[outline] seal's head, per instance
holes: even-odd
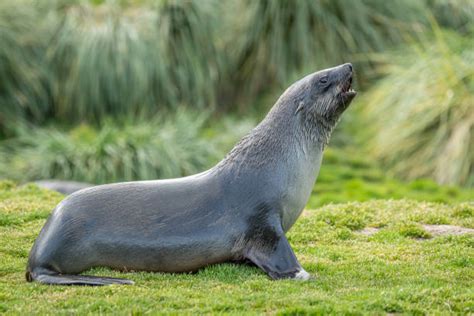
[[[292,104],[296,113],[307,119],[315,120],[319,122],[323,121],[331,125],[335,124],[342,113],[348,106],[357,93],[352,89],[353,73],[353,66],[349,63],[316,72],[305,77],[292,85],[287,91],[285,95],[293,100]]]

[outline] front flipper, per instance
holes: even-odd
[[[309,280],[311,277],[309,273],[304,270],[298,261],[288,241],[283,232],[277,234],[275,239],[272,242],[272,244],[258,243],[248,248],[245,254],[245,257],[250,260],[264,271],[273,279],[279,279],[288,278],[300,280]]]

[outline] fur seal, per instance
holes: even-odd
[[[337,121],[357,93],[351,89],[352,77],[352,64],[345,64],[308,75],[290,86],[278,100],[264,120],[239,142],[222,161],[208,171],[191,176],[175,179],[118,183],[91,187],[73,193],[58,204],[41,231],[30,252],[26,274],[26,280],[49,284],[80,285],[133,284],[130,280],[105,277],[78,275],[89,268],[101,266],[130,271],[189,272],[214,263],[249,260],[268,274],[272,279],[289,278],[306,280],[311,276],[302,268],[285,236],[302,211],[308,199],[320,168],[323,150]]]

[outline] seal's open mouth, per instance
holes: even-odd
[[[350,74],[348,79],[347,79],[342,83],[341,90],[341,95],[344,99],[345,101],[349,101],[353,99],[356,95],[357,93],[352,87],[352,74]]]
[[[352,87],[352,75],[350,75],[348,79],[342,84],[341,91],[343,93],[356,93],[356,92]]]

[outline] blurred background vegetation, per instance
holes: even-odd
[[[356,87],[360,94],[344,116],[331,141],[310,206],[342,201],[405,197],[435,201],[474,200],[474,2],[469,0],[352,0],[149,0],[43,0],[0,0],[0,177],[21,181],[56,178],[101,183],[129,180],[177,177],[199,172],[215,164],[233,144],[261,119],[288,85],[305,74],[351,61],[356,68]]]

